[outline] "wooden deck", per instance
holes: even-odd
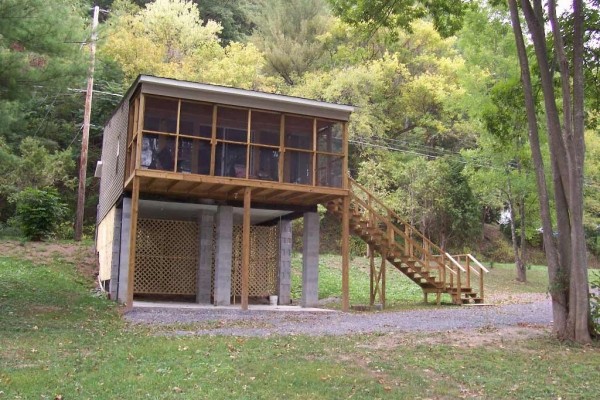
[[[140,193],[148,193],[179,197],[184,196],[189,197],[211,199],[223,201],[243,201],[246,188],[252,189],[252,203],[298,206],[309,206],[326,203],[332,200],[343,197],[348,195],[349,191],[345,189],[313,186],[237,178],[209,176],[193,174],[151,170],[137,169],[134,174],[125,182],[125,190],[132,192],[134,176],[139,179]]]

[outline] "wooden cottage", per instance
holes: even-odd
[[[368,242],[372,252],[384,255],[381,267],[371,267],[371,302],[385,302],[385,259],[419,284],[425,293],[450,293],[456,303],[483,300],[470,287],[470,267],[451,258],[401,219],[363,188],[348,177],[348,121],[354,107],[293,97],[149,76],[139,76],[105,126],[102,154],[96,173],[101,179],[98,212],[97,247],[100,265],[99,279],[112,297],[131,307],[135,298],[187,299],[191,301],[225,306],[238,301],[245,310],[250,299],[277,295],[281,304],[290,304],[290,262],[292,246],[291,220],[303,217],[302,266],[302,306],[315,306],[318,300],[319,226],[318,204],[323,204],[342,220],[342,308],[348,309],[348,236],[351,231]]]
[[[318,205],[347,195],[347,122],[353,107],[273,94],[141,75],[133,85],[105,127],[100,176],[101,180],[98,213],[98,248],[100,259],[100,279],[109,290],[112,297],[130,305],[135,296],[181,297],[222,306],[238,299],[245,308],[249,297],[278,295],[280,304],[290,304],[291,219],[304,217],[303,288],[302,305],[309,306],[317,303],[319,230]]]

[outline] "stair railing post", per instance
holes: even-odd
[[[455,288],[454,282],[454,278],[455,274],[453,273],[454,271],[455,266],[451,264],[450,267],[450,269],[452,273],[450,275],[450,288],[453,289]]]
[[[479,279],[479,294],[482,304],[484,301],[484,284],[483,279],[484,272],[482,268],[480,266],[479,269],[480,274]]]
[[[381,282],[380,297],[383,310],[384,308],[385,310],[386,298],[386,259],[385,254],[381,254],[381,263],[380,270]]]
[[[370,273],[370,305],[373,306],[375,301],[375,276],[374,253],[374,249],[372,244],[368,244],[369,253]]]
[[[405,246],[404,253],[407,257],[412,255],[412,240],[410,236],[410,226],[407,224],[405,224]]]
[[[457,304],[461,304],[462,295],[461,290],[461,272],[459,267],[457,266],[456,265],[457,279],[456,277],[457,289]]]
[[[430,271],[429,256],[430,251],[429,253],[430,248],[429,247],[429,243],[425,240],[423,240],[423,251],[424,249],[422,256],[423,256],[425,271]]]
[[[443,286],[444,289],[444,291],[447,285],[446,276],[446,263],[445,256],[443,253],[441,256],[441,267],[440,265],[441,270],[441,274]]]
[[[466,266],[466,287],[471,287],[471,273],[470,260],[468,256],[465,256]]]

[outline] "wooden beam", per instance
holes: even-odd
[[[182,102],[181,99],[178,99],[178,106],[177,115],[176,128],[175,149],[175,153],[173,171],[177,173],[178,160],[179,154],[179,140],[180,124],[181,110],[181,106]]]
[[[252,110],[250,109],[248,110],[247,119],[248,117],[247,124],[247,128],[246,149],[246,155],[245,166],[246,164],[245,173],[245,179],[248,179],[250,175],[250,153],[251,147],[250,143],[251,133],[251,126]]]
[[[349,222],[349,212],[350,200],[349,196],[344,196],[343,199],[342,231],[342,305],[342,311],[347,312],[349,309],[349,229],[350,231]]]
[[[251,194],[251,189],[247,187],[244,190],[244,204],[243,225],[242,236],[243,234],[242,253],[242,281],[241,304],[242,311],[248,309],[249,279],[250,249],[250,228]]]
[[[138,121],[136,128],[137,128],[137,136],[135,160],[135,169],[137,170],[141,168],[141,156],[143,136],[142,134],[144,117],[145,113],[145,98],[144,94],[140,94],[140,103],[137,115]]]
[[[178,181],[173,185],[171,185],[168,189],[168,191],[172,192],[181,193],[188,193],[191,188],[195,187],[195,183],[187,181]]]
[[[210,184],[237,186],[247,186],[253,188],[259,188],[274,189],[278,191],[286,191],[302,193],[329,194],[341,197],[346,195],[348,191],[340,188],[326,187],[314,187],[306,185],[302,185],[287,183],[282,183],[252,179],[245,179],[229,177],[214,176],[183,173],[177,173],[169,171],[165,171],[145,169],[141,169],[136,171],[137,176],[148,178],[156,178],[169,180],[173,179],[194,182],[200,182]]]
[[[167,192],[171,191],[175,186],[182,182],[187,182],[185,181],[174,181],[166,186],[164,190]]]
[[[280,145],[279,149],[278,170],[278,182],[284,182],[284,159],[285,149],[284,145],[285,135],[285,116],[283,113],[280,120]]]
[[[343,160],[342,173],[343,174],[342,179],[342,187],[345,189],[349,189],[348,168],[348,162],[349,152],[348,147],[349,139],[348,122],[344,122],[343,127],[343,144],[342,142],[344,156]]]
[[[126,301],[126,311],[131,311],[133,307],[134,283],[135,273],[134,275],[135,266],[136,246],[137,228],[139,204],[139,195],[140,183],[139,178],[135,177],[133,181],[133,185],[131,207],[131,221],[129,245],[128,276],[128,281]]]
[[[316,182],[317,176],[316,172],[317,168],[317,118],[313,118],[313,133],[312,131],[313,137],[312,160],[312,185],[316,187]]]
[[[217,128],[217,107],[216,103],[213,107],[212,125],[211,130],[211,152],[210,167],[209,172],[210,176],[215,176],[216,152],[216,148],[217,140],[216,142]]]
[[[233,196],[236,200],[238,196],[238,195],[242,193],[242,191],[245,195],[245,188],[243,187],[238,186],[236,187],[231,188],[226,192],[228,198]]]

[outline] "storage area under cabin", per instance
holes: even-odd
[[[291,220],[304,218],[302,288],[302,306],[316,305],[318,297],[319,218],[316,205],[347,195],[348,121],[352,107],[304,99],[153,77],[140,76],[106,126],[103,144],[97,243],[100,262],[100,278],[114,298],[130,306],[134,299],[173,299],[225,305],[239,302],[244,309],[251,301],[263,301],[271,295],[277,295],[281,304],[290,304],[292,236]]]

